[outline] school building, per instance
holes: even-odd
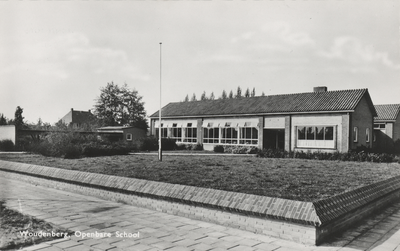
[[[326,87],[315,87],[312,92],[291,94],[239,98],[169,103],[160,110],[162,118],[160,123],[158,111],[150,116],[150,134],[158,137],[160,129],[162,137],[175,139],[177,143],[193,144],[202,143],[205,150],[213,150],[215,145],[235,145],[254,146],[260,149],[267,148],[276,148],[288,151],[308,151],[345,152],[362,146],[367,147],[372,147],[374,118],[377,114],[367,89],[343,90],[328,91]]]

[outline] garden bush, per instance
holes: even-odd
[[[199,143],[195,144],[185,143],[177,143],[176,150],[190,150],[188,151],[192,150],[197,151],[203,150],[203,145]]]
[[[175,141],[175,139],[167,138],[162,138],[161,142],[161,146],[162,150],[173,150],[177,149],[176,139]]]
[[[158,150],[158,139],[154,137],[145,137],[147,138],[143,138],[136,141],[136,149],[139,151],[154,151]]]
[[[70,132],[52,132],[42,139],[31,144],[28,149],[31,152],[37,153],[42,155],[51,157],[74,158],[104,156],[129,154],[133,147],[120,142],[108,142],[97,139],[96,135],[83,135],[72,131]]]
[[[228,153],[237,154],[256,154],[258,150],[258,148],[253,146],[224,146],[224,152]]]
[[[0,143],[0,151],[13,151],[14,149],[14,144],[12,140],[1,140]]]
[[[221,145],[215,145],[213,150],[215,151],[213,152],[219,153],[223,153],[224,151],[224,147]]]
[[[289,153],[283,150],[275,149],[264,149],[258,151],[257,154],[258,157],[269,158],[291,158],[306,159],[329,160],[349,161],[364,162],[388,163],[396,161],[395,156],[391,154],[383,153],[376,153],[361,151],[360,152],[354,151],[350,151],[345,153],[333,152],[332,153],[316,151],[317,152],[305,151],[295,151]]]

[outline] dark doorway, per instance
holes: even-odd
[[[283,129],[264,129],[263,136],[263,147],[266,149],[284,149],[285,135],[285,130]]]

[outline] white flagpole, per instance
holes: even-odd
[[[159,161],[162,161],[162,157],[161,134],[162,136],[161,132],[162,128],[161,127],[161,111],[162,107],[161,100],[161,86],[162,80],[161,76],[162,70],[161,72],[162,67],[161,60],[162,50],[161,52],[162,47],[162,43],[160,41],[159,45],[160,43],[160,101],[159,118],[159,151],[158,155]]]

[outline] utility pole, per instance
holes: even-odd
[[[162,102],[161,96],[162,98],[161,92],[162,88],[161,82],[162,84],[162,52],[162,44],[160,41],[159,45],[160,43],[160,100],[159,117],[159,146],[158,157],[159,161],[162,161],[162,153],[161,136],[162,136],[161,129],[162,131],[161,122],[161,113],[162,105],[161,100]]]

